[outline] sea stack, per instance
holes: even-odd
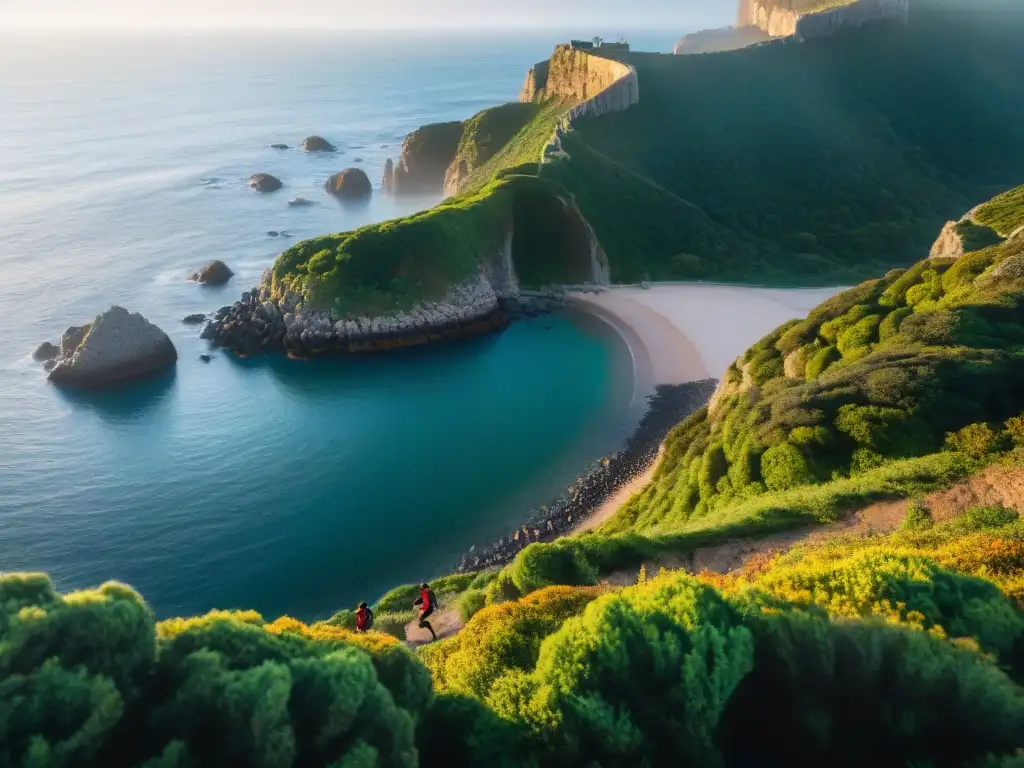
[[[177,359],[176,349],[166,333],[137,313],[131,313],[119,306],[113,306],[86,326],[69,328],[62,338],[60,352],[49,374],[49,379],[57,384],[75,387],[99,387],[130,379],[148,376],[175,363]]]
[[[372,185],[365,172],[357,168],[347,168],[329,178],[325,185],[325,191],[335,197],[348,200],[362,199],[368,197],[372,192]]]
[[[300,150],[307,152],[332,152],[336,151],[336,147],[322,137],[313,135],[306,138],[300,143]]]
[[[221,285],[229,281],[234,273],[225,263],[219,260],[215,260],[210,262],[193,274],[190,279],[195,282],[212,285]]]
[[[271,174],[263,173],[257,173],[250,177],[247,184],[252,189],[262,192],[272,192],[281,189],[284,184],[278,179]]]

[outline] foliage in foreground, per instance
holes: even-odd
[[[379,635],[358,635],[327,625],[308,626],[286,618],[267,625],[256,612],[214,612],[203,617],[157,622],[142,598],[128,587],[111,582],[95,590],[59,595],[44,575],[13,574],[0,577],[0,764],[12,766],[161,766],[416,765],[415,727],[433,696],[429,676],[416,659],[394,639]]]
[[[1000,667],[1018,676],[1024,620],[1018,608],[991,583],[950,572],[926,557],[866,553],[833,564],[831,577],[813,561],[769,569],[751,583],[713,586],[684,574],[666,574],[621,590],[557,587],[541,590],[524,600],[481,609],[457,637],[425,648],[421,656],[435,677],[436,697],[422,663],[391,638],[283,618],[267,625],[254,613],[220,613],[156,623],[139,596],[121,584],[61,597],[44,576],[10,575],[0,579],[0,761],[9,766],[172,766],[657,765],[674,763],[740,766],[755,760],[775,764],[905,764],[960,765],[1014,754],[1024,733],[1024,691]]]

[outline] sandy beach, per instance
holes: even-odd
[[[682,383],[720,377],[731,362],[753,344],[782,323],[804,316],[811,309],[843,288],[783,289],[736,286],[662,283],[644,289],[631,287],[611,288],[598,293],[570,293],[569,298],[573,304],[607,321],[621,333],[633,352],[637,378],[651,386]]]
[[[571,293],[568,298],[576,306],[608,322],[623,336],[633,354],[636,384],[635,397],[645,397],[660,385],[673,385],[721,377],[728,365],[754,343],[783,323],[799,317],[843,288],[783,289],[691,284],[657,284],[645,289],[631,287],[613,288],[597,293]],[[655,459],[643,473],[622,487],[574,529],[573,534],[595,529],[614,514],[627,500],[650,482],[657,464]]]

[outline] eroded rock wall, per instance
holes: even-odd
[[[858,27],[873,21],[888,19],[908,22],[910,0],[854,0],[836,8],[810,12],[801,12],[801,3],[790,0],[740,0],[737,27],[756,26],[771,37],[793,37],[804,39],[829,36],[845,28]]]
[[[384,190],[396,194],[439,194],[443,190],[446,171],[455,157],[464,126],[461,121],[426,125],[410,133],[404,140],[398,162],[392,164],[390,175],[386,167],[382,186]]]

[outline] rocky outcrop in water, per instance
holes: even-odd
[[[257,173],[250,177],[247,183],[248,187],[257,191],[265,193],[276,191],[282,188],[283,184],[280,180],[270,174],[264,173]]]
[[[455,158],[464,127],[462,121],[429,124],[410,133],[403,142],[400,156],[397,163],[392,163],[390,176],[386,166],[382,187],[395,194],[440,194],[444,186],[446,171]]]
[[[458,569],[461,573],[509,563],[525,546],[538,541],[549,541],[568,533],[598,509],[621,488],[643,474],[658,457],[660,446],[670,430],[692,413],[706,404],[716,384],[714,379],[673,386],[659,386],[655,394],[649,398],[648,410],[622,451],[598,461],[557,499],[526,516],[528,520],[522,527],[482,548],[474,547],[462,556]]]
[[[413,308],[386,316],[338,318],[327,311],[306,306],[298,296],[287,296],[279,300],[272,299],[269,287],[269,276],[265,276],[263,284],[244,294],[239,302],[218,312],[214,321],[204,329],[202,337],[243,357],[265,352],[283,352],[295,357],[307,357],[331,353],[357,353],[382,351],[481,334],[503,328],[508,322],[498,303],[498,296],[482,276],[478,280],[453,286],[444,298],[436,301],[425,301]]]
[[[364,199],[372,194],[372,185],[365,172],[357,168],[347,168],[331,176],[325,184],[325,191],[335,197],[347,200]]]
[[[86,326],[69,328],[62,337],[60,351],[49,374],[49,379],[58,384],[77,387],[98,387],[125,380],[149,375],[174,364],[178,357],[173,344],[164,332],[137,313],[130,313],[120,306],[113,306]]]
[[[52,360],[58,356],[60,352],[60,348],[49,342],[44,342],[37,347],[32,356],[34,361],[43,362]]]
[[[387,158],[385,164],[382,179],[382,191],[387,194],[393,193],[394,164],[392,158]]]
[[[210,262],[193,274],[190,279],[195,282],[213,285],[221,285],[229,281],[234,274],[230,268],[223,262],[219,260],[215,260]]]
[[[304,138],[300,145],[301,150],[307,152],[332,152],[336,151],[336,147],[322,137],[314,135]]]

